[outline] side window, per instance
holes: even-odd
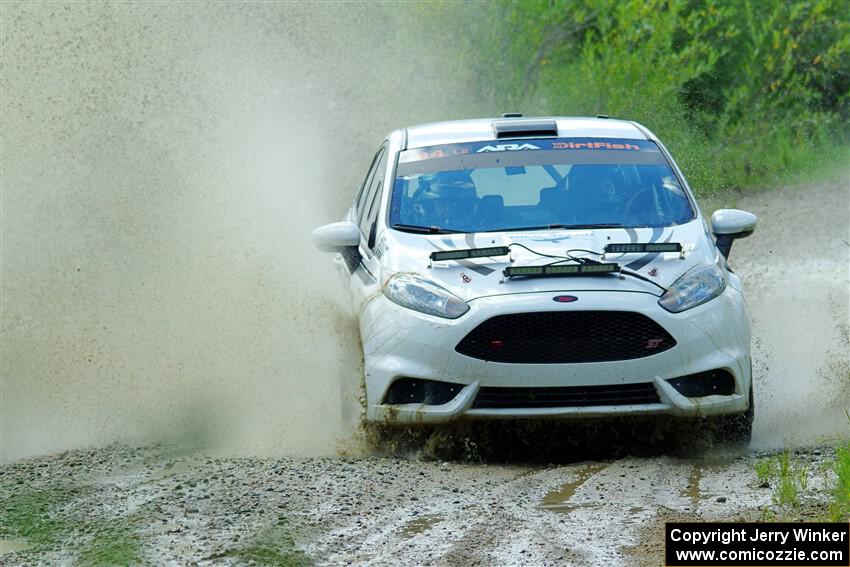
[[[362,219],[367,201],[368,190],[377,168],[376,166],[378,163],[384,152],[384,146],[382,146],[374,156],[369,169],[359,190],[356,201],[356,207],[357,219]]]
[[[380,203],[380,197],[382,193],[382,187],[386,171],[387,157],[385,146],[380,153],[380,156],[369,181],[369,185],[365,192],[364,207],[362,212],[359,217],[359,224],[361,232],[369,238],[371,226],[376,218]]]

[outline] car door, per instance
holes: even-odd
[[[382,155],[383,149],[383,145],[375,155],[372,160],[354,201],[345,219],[356,224],[366,205],[368,192],[373,178],[377,170],[377,165]],[[362,259],[359,249],[353,249],[335,254],[334,261],[337,267],[344,275],[345,281],[348,281],[360,264]]]
[[[353,220],[357,223],[361,233],[361,241],[358,250],[361,259],[351,274],[351,288],[355,304],[359,308],[365,299],[377,291],[380,285],[380,263],[374,252],[377,220],[386,173],[388,154],[386,141],[376,154],[355,206]]]

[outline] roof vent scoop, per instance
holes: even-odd
[[[492,125],[496,139],[523,138],[558,137],[558,132],[557,121],[550,119],[531,119],[519,120],[514,118],[506,120],[494,120]]]
[[[523,114],[518,112],[507,112],[509,113],[504,113],[502,114],[502,118],[514,118],[523,117]]]

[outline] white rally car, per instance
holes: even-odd
[[[436,423],[462,419],[560,418],[649,414],[711,418],[734,441],[749,440],[753,417],[749,322],[739,278],[726,266],[732,240],[750,235],[758,222],[753,214],[735,210],[720,210],[706,223],[682,173],[658,138],[638,123],[605,118],[526,118],[516,114],[499,118],[434,123],[393,131],[379,148],[345,221],[317,228],[312,235],[320,249],[334,253],[349,279],[364,348],[367,420],[397,423]]]

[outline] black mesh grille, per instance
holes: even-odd
[[[653,383],[627,384],[598,386],[517,388],[513,387],[481,387],[472,408],[521,408],[602,406],[661,403]]]
[[[596,362],[635,359],[662,352],[675,346],[676,342],[664,329],[651,319],[639,313],[612,311],[558,311],[504,315],[496,316],[482,323],[467,335],[456,347],[456,351],[467,356],[494,362],[539,364]]]

